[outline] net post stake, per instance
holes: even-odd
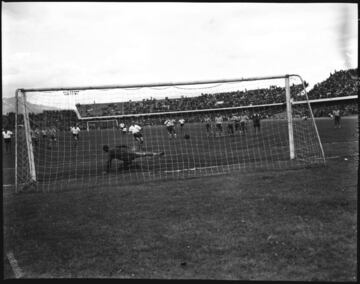
[[[285,81],[286,101],[286,106],[287,116],[288,128],[289,142],[290,158],[291,160],[295,159],[295,152],[294,139],[293,126],[292,111],[292,107],[290,90],[289,75],[286,75],[285,77]]]
[[[29,165],[29,169],[31,182],[36,182],[36,172],[35,167],[34,156],[31,138],[31,134],[30,132],[31,130],[29,120],[29,115],[27,109],[26,93],[20,90],[19,89],[19,93],[22,94],[23,101],[24,115],[24,119],[25,135],[27,151],[28,155]]]

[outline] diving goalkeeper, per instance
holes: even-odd
[[[125,145],[115,146],[115,147],[111,149],[106,145],[105,146],[104,144],[103,149],[107,154],[108,152],[108,158],[106,166],[106,173],[108,173],[111,167],[111,163],[113,159],[115,159],[122,160],[124,164],[124,169],[128,169],[134,159],[147,156],[163,156],[165,152],[144,152],[134,151],[128,148],[129,147]]]

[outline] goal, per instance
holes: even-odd
[[[98,120],[86,121],[86,127],[87,131],[94,130],[106,129],[110,129],[114,130],[114,129],[118,128],[118,121],[115,119],[105,120],[100,120],[102,119]]]
[[[16,94],[16,126],[15,130],[16,156],[16,192],[30,190],[45,191],[123,185],[129,183],[225,174],[232,172],[240,172],[287,169],[320,165],[325,165],[324,152],[306,91],[306,82],[298,75],[279,76],[206,81],[132,85],[30,89],[17,89]],[[141,131],[134,135],[132,125],[141,126]]]

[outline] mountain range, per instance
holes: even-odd
[[[8,98],[2,98],[2,114],[5,115],[10,112],[15,112],[15,104],[16,100],[15,97],[10,97]],[[44,111],[45,110],[60,110],[59,108],[51,107],[45,105],[41,105],[37,104],[27,103],[28,107],[28,110],[33,113],[40,113]]]

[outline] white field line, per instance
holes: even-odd
[[[16,278],[21,278],[23,274],[23,273],[19,266],[18,265],[18,264],[12,252],[8,252],[10,253],[7,253],[7,256],[11,266]]]

